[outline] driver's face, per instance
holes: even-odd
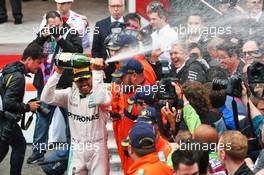
[[[85,78],[81,79],[75,82],[80,92],[85,95],[89,94],[92,88],[92,78]]]

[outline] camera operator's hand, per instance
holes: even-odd
[[[242,100],[243,104],[247,104],[249,100],[246,86],[245,85],[243,81],[242,83],[242,91],[241,102]]]
[[[44,38],[48,38],[46,37],[50,36],[49,27],[48,26],[44,26],[40,33],[40,35],[44,37]]]
[[[165,51],[162,51],[160,48],[155,50],[151,53],[151,61],[152,63],[156,63],[158,61],[158,57]]]
[[[166,118],[166,119],[170,124],[170,129],[171,131],[175,131],[176,129],[176,115],[177,113],[175,107],[172,107],[172,110],[170,109],[169,104],[167,101],[166,106],[162,107],[161,112]]]
[[[174,82],[170,83],[172,84],[172,87],[173,85],[175,89],[175,93],[176,93],[178,98],[181,98],[183,96],[183,92],[181,87],[178,83]]]
[[[92,58],[91,64],[92,62],[91,67],[91,69],[94,70],[102,70],[108,66],[109,65],[105,63],[103,58],[94,58],[93,60]]]
[[[40,101],[30,101],[32,102],[28,102],[29,107],[31,112],[35,112],[40,106]]]
[[[182,99],[184,104],[183,103],[183,107],[190,104],[189,103],[189,102],[185,96],[183,92],[182,88],[179,83],[175,82],[172,82],[172,86],[176,87],[175,88],[175,92],[177,95],[178,99]]]
[[[55,70],[58,74],[62,74],[64,70],[63,68],[57,67],[55,64],[53,65]]]

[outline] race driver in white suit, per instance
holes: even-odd
[[[78,175],[109,175],[109,161],[107,145],[107,131],[106,126],[110,104],[112,99],[111,92],[107,90],[103,82],[104,73],[102,69],[105,68],[103,59],[97,58],[93,59],[93,63],[90,67],[79,69],[74,69],[74,82],[72,87],[65,89],[56,89],[56,85],[58,82],[63,71],[64,70],[55,66],[55,73],[50,78],[44,88],[41,97],[41,101],[56,106],[67,107],[69,112],[68,115],[71,134],[71,144],[68,164],[67,175],[77,174]]]

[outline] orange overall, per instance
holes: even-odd
[[[127,172],[127,175],[135,175],[139,174],[150,175],[172,175],[172,171],[165,163],[161,161],[160,157],[158,156],[156,152],[144,156],[142,157],[131,165]]]

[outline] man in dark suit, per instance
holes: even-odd
[[[249,34],[250,38],[248,39],[252,39],[255,40],[259,42],[262,42],[264,38],[263,37],[263,32],[264,18],[264,14],[262,10],[263,6],[263,1],[261,0],[247,0],[246,3],[246,9],[248,13],[247,15],[248,15],[247,25],[249,26]]]
[[[117,22],[124,23],[124,19],[123,16],[125,9],[125,0],[109,0],[108,2],[108,6],[110,14],[110,16],[104,19],[97,22],[95,26],[95,29],[99,31],[94,33],[93,39],[92,52],[92,56],[95,58],[102,58],[106,59],[107,57],[106,48],[104,45],[104,41],[107,36],[111,33],[111,23]],[[106,70],[105,68],[106,78],[105,82],[109,83],[110,81],[111,83],[111,73],[113,73],[115,68],[114,64],[110,64]]]

